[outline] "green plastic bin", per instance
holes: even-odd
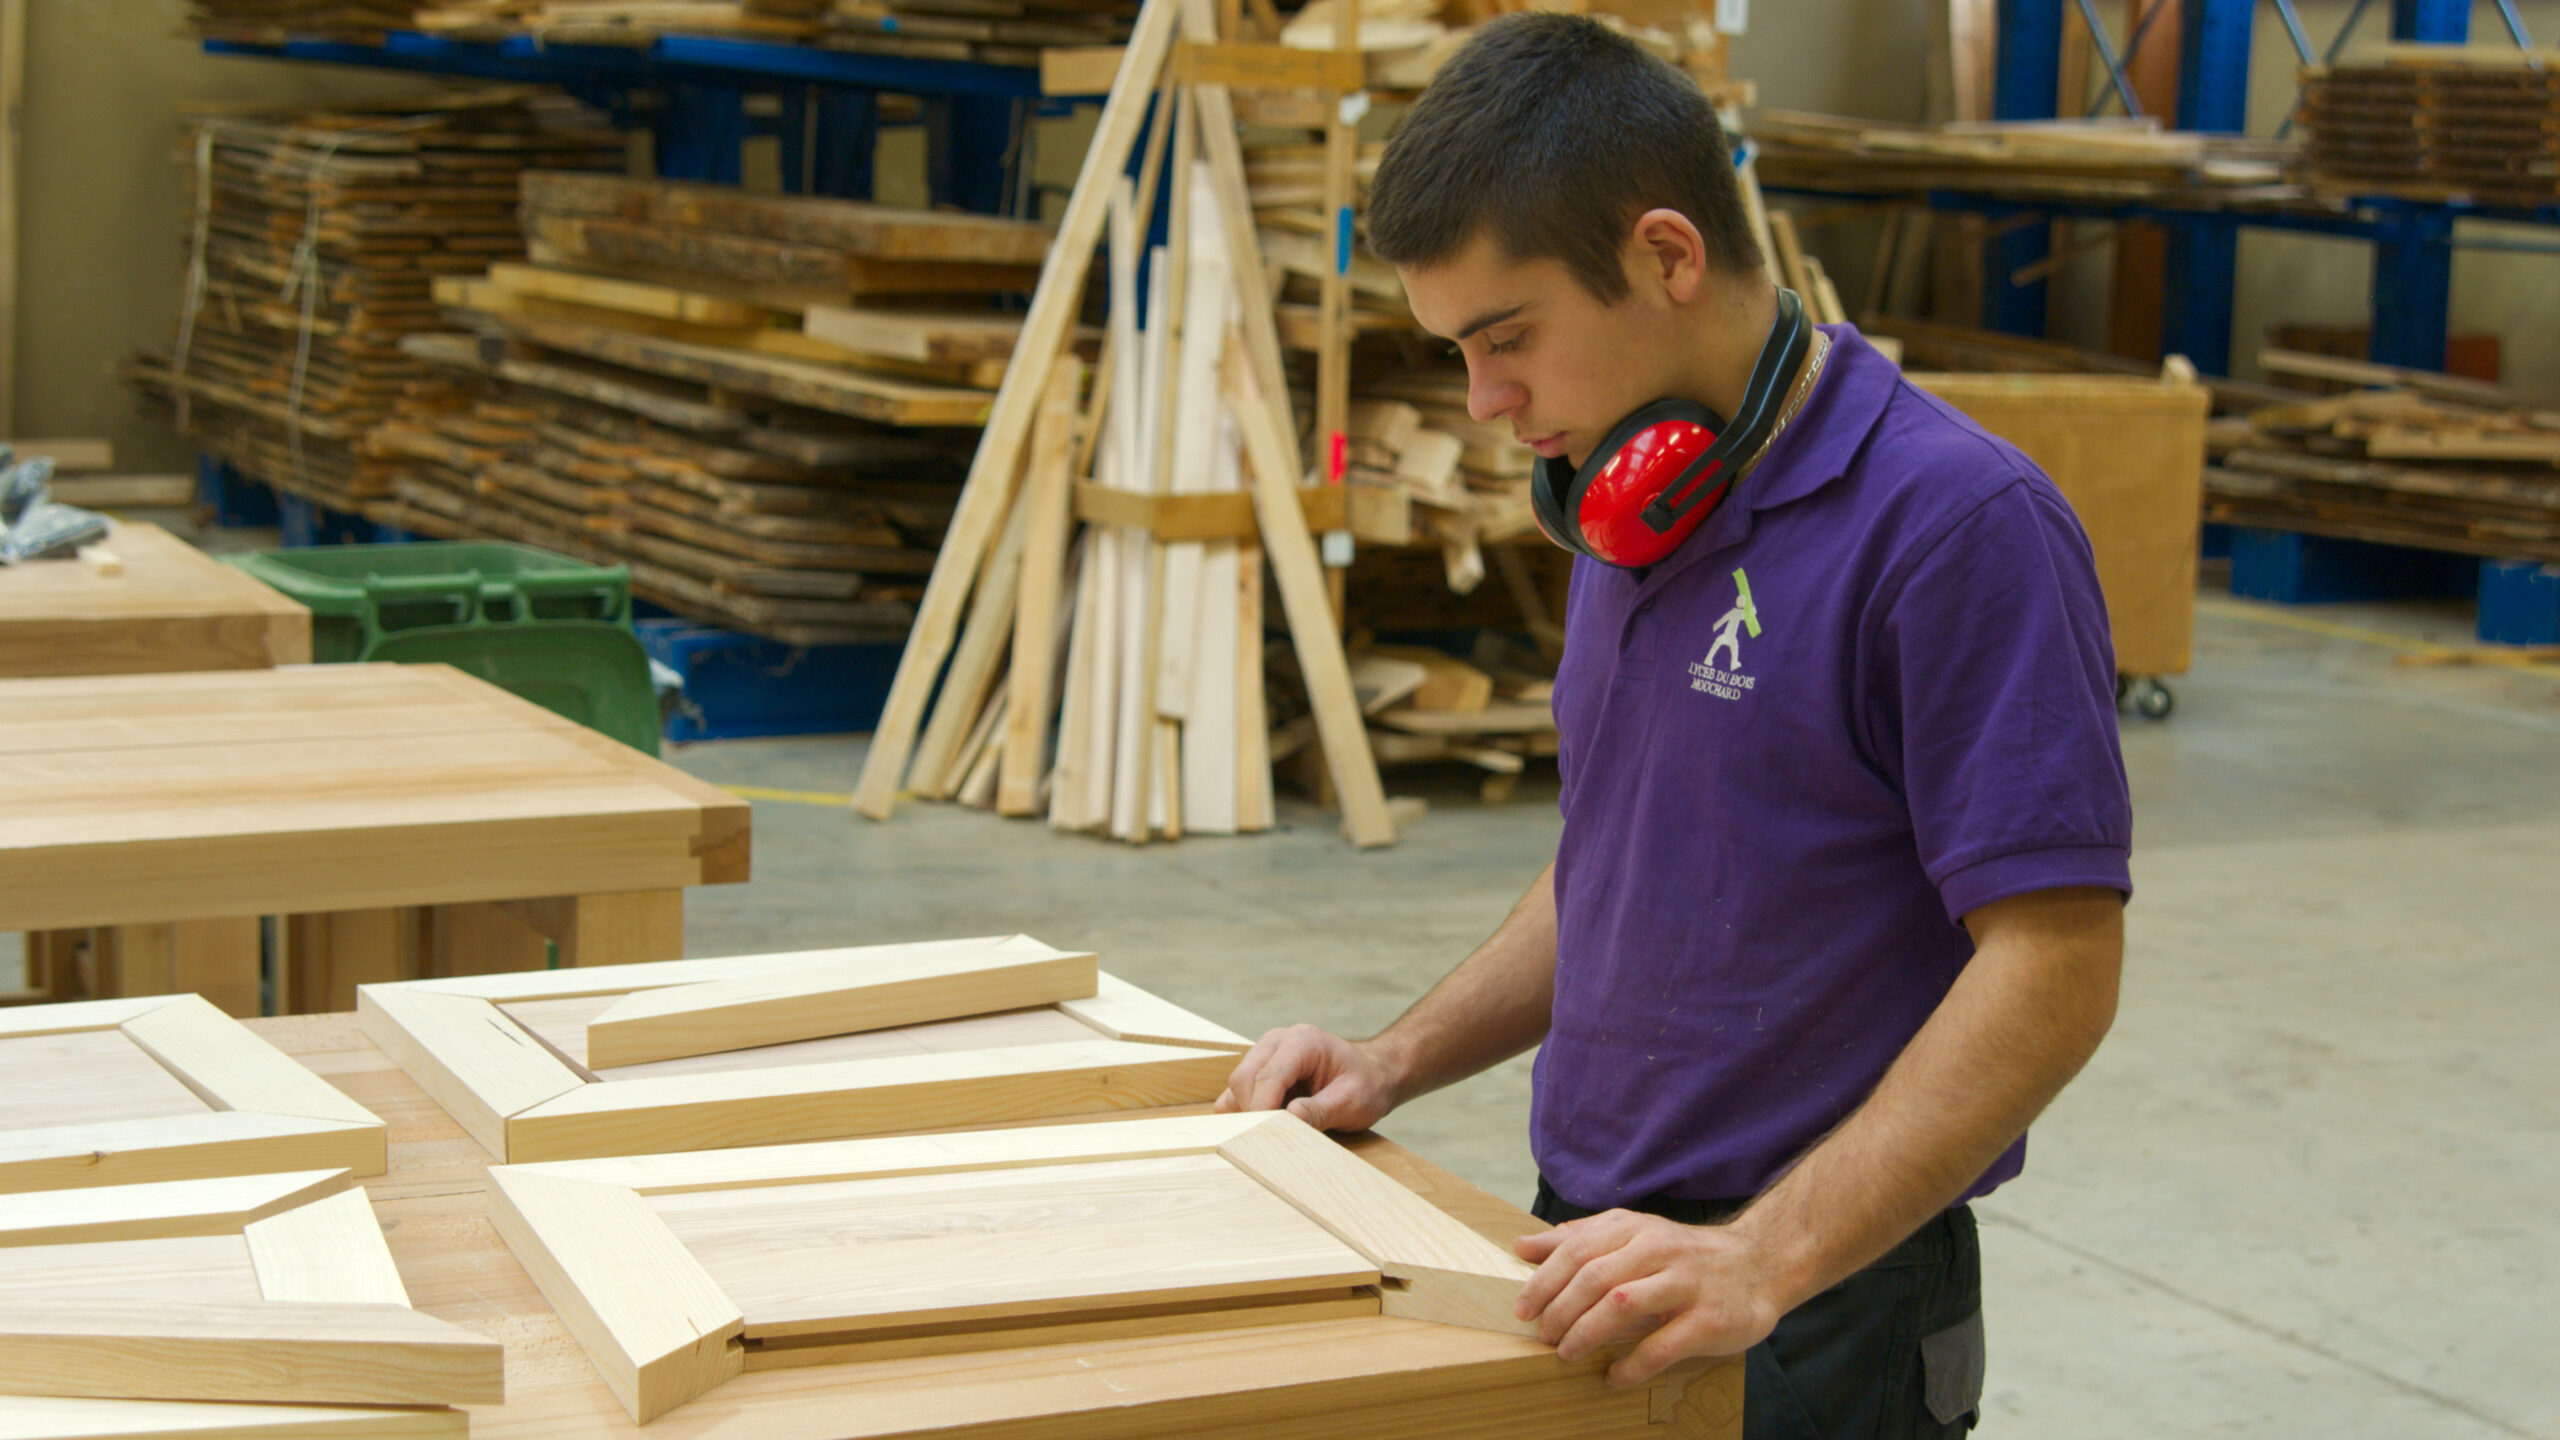
[[[630,629],[632,616],[628,567],[591,565],[528,546],[496,542],[418,542],[405,544],[313,547],[235,555],[228,562],[312,609],[315,662],[358,661],[380,637],[406,629],[466,625],[514,625],[552,621],[603,622]]]
[[[593,566],[528,546],[494,542],[419,542],[406,544],[292,549],[227,557],[232,564],[311,609],[315,662],[445,663],[650,754],[657,753],[660,719],[647,654],[634,634],[628,568]]]

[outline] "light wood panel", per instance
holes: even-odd
[[[379,1175],[386,1164],[383,1122],[362,1105],[280,1053],[198,996],[180,995],[28,1007],[0,1015],[0,1112],[24,1128],[0,1129],[0,1193],[127,1185],[259,1172],[337,1170]],[[77,1080],[85,1092],[65,1105],[60,1087]]]
[[[104,543],[123,563],[114,576],[68,560],[0,568],[0,676],[72,676],[267,668],[310,661],[309,609],[234,568],[225,566],[153,524],[117,521]]]
[[[492,1403],[503,1397],[498,1346],[458,1328],[398,1306],[333,1304],[168,1305],[147,1301],[88,1300],[0,1306],[0,1393],[108,1398],[425,1405]]]
[[[1285,1112],[1271,1112],[635,1158],[501,1167],[491,1173],[500,1193],[531,1200],[502,1226],[556,1303],[588,1312],[581,1334],[608,1383],[642,1421],[722,1382],[710,1367],[671,1360],[666,1387],[641,1395],[644,1331],[665,1356],[671,1336],[698,1350],[725,1335],[733,1307],[745,1342],[844,1343],[879,1332],[948,1349],[966,1324],[1089,1323],[1118,1313],[1291,1295],[1314,1302],[1347,1285],[1374,1284],[1384,1314],[1527,1336],[1508,1309],[1530,1269]],[[563,1257],[605,1244],[696,1289],[695,1267],[722,1303],[633,1291],[628,1276],[592,1259],[594,1292],[562,1297],[584,1284]],[[577,1216],[603,1217],[604,1236]]]
[[[250,1222],[241,1231],[255,1269],[261,1298],[265,1300],[409,1305],[408,1296],[383,1238],[373,1209],[361,1191],[350,1190]]]
[[[1019,955],[1005,951],[901,953],[893,948],[813,965],[806,971],[640,991],[623,997],[586,1026],[587,1065],[600,1068],[874,1030],[1089,997],[1095,993],[1097,968],[1093,954]]]
[[[70,1244],[0,1247],[0,1302],[34,1304],[57,1299],[131,1299],[142,1293],[166,1302],[254,1303],[264,1298],[255,1260],[242,1233]]]
[[[783,1142],[1188,1103],[1215,1097],[1242,1038],[1092,968],[1093,959],[1019,936],[519,975],[477,976],[364,988],[359,1021],[491,1154],[517,1163],[582,1156]],[[736,1019],[720,1043],[830,1030],[878,1017],[844,976],[920,984],[932,1010],[954,1009],[967,993],[983,1004],[1016,1004],[1034,994],[1079,989],[1086,998],[980,1016],[627,1065],[599,1065],[593,1039],[608,1016],[654,1010],[673,1027]]]
[[[344,1169],[241,1176],[94,1188],[67,1197],[61,1192],[37,1192],[0,1196],[0,1247],[24,1247],[241,1233],[252,1223],[345,1191],[351,1179]]]
[[[858,1334],[867,1330],[1108,1312],[1144,1306],[1316,1291],[1378,1282],[1377,1268],[1216,1156],[1179,1156],[1012,1170],[688,1193],[654,1198],[649,1204],[718,1285],[741,1306],[749,1338]]]
[[[469,1415],[457,1409],[395,1409],[135,1401],[23,1396],[0,1401],[0,1440],[216,1440],[236,1436],[243,1440],[461,1440],[469,1434]]]

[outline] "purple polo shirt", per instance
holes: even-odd
[[[2118,744],[2110,634],[2086,536],[2057,489],[2017,450],[1906,381],[1850,326],[1836,326],[1827,365],[1805,406],[1754,471],[1675,555],[1643,573],[1577,562],[1555,695],[1564,824],[1556,865],[1558,958],[1552,1026],[1536,1063],[1531,1141],[1541,1172],[1567,1201],[1598,1210],[1652,1195],[1733,1199],[1757,1194],[1860,1104],[1932,1013],[1973,953],[1959,917],[1989,902],[2044,888],[2105,885],[2129,894],[2130,804]],[[1982,1195],[2023,1168],[2023,1138],[1968,1189]]]

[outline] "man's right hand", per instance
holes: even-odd
[[[1368,1129],[1398,1104],[1393,1068],[1374,1042],[1352,1042],[1309,1024],[1268,1031],[1241,1059],[1214,1106],[1220,1113],[1284,1108],[1320,1130],[1353,1131]]]

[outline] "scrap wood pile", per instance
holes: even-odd
[[[1260,259],[1237,122],[1227,85],[1168,73],[1174,31],[1214,41],[1213,7],[1203,0],[1146,0],[1096,128],[855,789],[856,810],[885,820],[901,791],[989,800],[1001,812],[1136,842],[1190,832],[1247,832],[1272,825],[1263,569],[1267,559],[1312,724],[1355,845],[1385,844],[1394,838],[1311,530],[1339,528],[1339,491],[1308,487],[1271,295]],[[1107,324],[1089,392],[1068,333],[1107,229]],[[1145,322],[1140,324],[1139,259],[1159,176],[1171,175],[1166,244],[1147,267]],[[1135,187],[1124,176],[1133,151],[1143,154]]]
[[[257,479],[346,510],[389,490],[388,469],[363,453],[362,440],[410,388],[433,381],[434,372],[401,349],[403,337],[439,328],[433,284],[523,252],[514,210],[518,178],[527,168],[620,165],[625,147],[592,113],[561,97],[519,89],[471,92],[389,108],[203,118],[192,123],[186,158],[191,197],[190,270],[173,348],[132,358],[123,373],[141,397],[199,445]]]
[[[2145,199],[2175,204],[2227,204],[2299,200],[2305,192],[2284,173],[2295,148],[2286,142],[2163,130],[2156,118],[1895,124],[1788,111],[1760,111],[1750,121],[1760,181],[1774,187],[1872,194],[1959,190],[2073,199]]]
[[[1355,41],[1362,56],[1363,80],[1369,89],[1391,92],[1418,92],[1484,22],[1523,7],[1587,14],[1662,58],[1689,71],[1720,104],[1727,96],[1726,43],[1705,10],[1684,0],[1552,0],[1529,6],[1515,0],[1360,0]],[[1287,48],[1325,52],[1336,48],[1337,0],[1309,0],[1280,27],[1278,39]]]
[[[2457,45],[2396,44],[2380,47],[2346,63],[2305,70],[2300,118],[2306,130],[2305,157],[2313,186],[2326,195],[2384,194],[2425,201],[2459,200],[2535,209],[2560,199],[2560,53],[2474,49]]]
[[[2206,519],[2490,556],[2560,562],[2560,409],[2485,382],[2282,351],[2267,351],[2259,358],[2271,372],[2368,384],[2376,388],[2257,409],[2243,419],[2218,420],[2208,435],[2213,464],[2206,470]]]
[[[1038,65],[1041,50],[1052,47],[1091,47],[1124,44],[1137,11],[1136,0],[836,0],[819,8],[820,42],[832,49],[921,59],[962,60],[991,64]]]
[[[909,57],[1036,65],[1041,47],[1110,45],[1125,40],[1135,0],[409,0],[192,0],[190,28],[202,37],[275,44],[291,37],[324,36],[370,42],[392,31],[415,30],[467,41],[492,42],[527,36],[548,44],[637,44],[667,33],[774,43],[813,43],[835,48]]]
[[[635,588],[674,610],[796,643],[895,638],[910,620],[955,500],[954,490],[1023,322],[987,297],[1030,284],[1050,236],[1037,224],[814,198],[754,196],[726,187],[535,171],[522,178],[522,223],[531,258],[439,284],[448,319],[476,333],[413,337],[411,352],[476,381],[467,406],[423,398],[372,437],[372,453],[397,461],[397,503],[382,516],[425,534],[495,534],[633,566]]]

